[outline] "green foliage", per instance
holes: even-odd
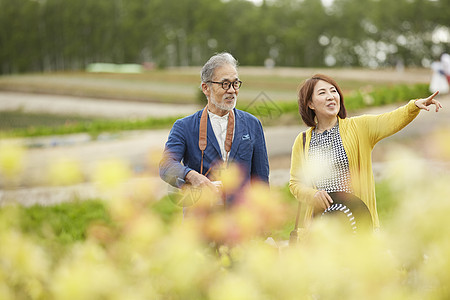
[[[197,103],[202,107],[204,107],[207,103],[208,100],[207,99],[205,95],[201,89],[198,89],[196,96]]]
[[[395,218],[395,214],[400,204],[398,198],[396,195],[396,191],[392,190],[390,182],[386,180],[382,180],[376,184],[375,189],[376,187],[377,208],[379,215],[380,222],[382,225],[387,221],[391,220]]]
[[[92,223],[98,223],[111,224],[111,220],[104,204],[99,200],[84,201],[69,203],[63,203],[51,206],[44,206],[36,205],[29,207],[20,209],[20,225],[23,231],[37,236],[43,239],[46,239],[52,236],[54,241],[63,245],[68,245],[76,242],[85,240],[87,230]]]
[[[2,131],[6,131],[18,129],[24,129],[32,127],[49,127],[70,126],[71,124],[84,123],[88,123],[93,121],[92,119],[83,117],[58,115],[42,113],[25,113],[19,109],[15,111],[0,111],[0,128],[2,128]]]
[[[151,209],[158,215],[159,215],[164,222],[168,224],[172,223],[173,222],[178,218],[180,217],[182,213],[182,209],[174,204],[170,199],[169,196],[165,196],[152,205]]]
[[[346,109],[350,111],[373,106],[379,106],[396,103],[404,102],[408,100],[426,97],[429,95],[428,86],[427,84],[421,84],[409,85],[399,84],[401,85],[389,86],[390,87],[381,86],[368,89],[367,87],[361,88],[344,95]],[[275,102],[276,108],[282,114],[298,114],[298,102]],[[261,106],[257,105],[249,106],[245,106],[247,107],[239,106],[240,109],[244,109],[249,112],[259,117],[261,113]]]
[[[8,125],[0,131],[0,135],[11,137],[15,137],[19,136],[28,137],[71,134],[78,133],[88,133],[94,137],[103,132],[117,132],[127,130],[138,130],[164,128],[171,126],[179,117],[149,118],[142,120],[114,120],[90,119],[70,117],[65,117],[43,114],[5,112],[0,115],[6,118],[1,121]],[[36,123],[29,123],[37,121]]]
[[[393,103],[404,102],[408,100],[426,97],[429,95],[428,86],[427,84],[420,84],[410,85],[401,84],[393,86],[375,88],[368,92],[360,89],[354,97],[346,98],[346,106],[350,109],[358,108],[362,108],[368,106],[380,106]]]
[[[326,59],[332,57],[334,66],[394,66],[399,60],[408,65],[421,65],[423,59],[431,60],[434,49],[446,50],[445,41],[432,42],[432,31],[438,27],[449,28],[448,0],[425,1],[355,0],[335,0],[330,7],[324,7],[320,0],[287,0],[265,1],[260,5],[241,0],[219,1],[197,0],[168,0],[164,1],[136,0],[121,1],[61,0],[32,1],[26,0],[0,0],[0,74],[58,70],[79,70],[94,62],[117,63],[137,63],[154,62],[159,69],[174,66],[200,65],[215,52],[230,51],[237,57],[242,65],[263,65],[266,58],[271,58],[280,66],[320,67],[325,65]]]
[[[117,226],[116,221],[112,220],[110,214],[104,201],[100,200],[86,200],[82,201],[70,202],[48,206],[34,205],[30,207],[17,207],[18,214],[17,216],[19,225],[22,231],[35,237],[42,241],[52,245],[69,246],[77,242],[86,240],[88,230],[91,225]],[[172,224],[176,219],[180,217],[182,212],[181,208],[177,206],[166,196],[149,206],[145,208],[153,212],[168,225]],[[9,210],[4,211],[0,210],[0,216]]]

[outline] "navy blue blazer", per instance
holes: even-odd
[[[202,110],[184,118],[177,120],[174,124],[169,134],[159,169],[160,176],[163,180],[176,187],[181,187],[185,182],[185,176],[189,171],[194,170],[200,173],[201,157],[201,151],[198,146],[199,136],[199,127]],[[263,129],[260,121],[252,115],[246,112],[240,110],[234,109],[235,117],[235,130],[232,145],[227,163],[238,163],[243,170],[245,175],[245,182],[256,179],[268,183],[269,179],[269,166],[266,146]],[[207,133],[207,146],[204,152],[203,165],[203,175],[215,163],[223,161],[220,149],[208,116]]]

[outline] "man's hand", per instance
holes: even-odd
[[[438,112],[441,107],[442,109],[442,106],[440,102],[433,98],[440,92],[438,91],[437,91],[427,98],[421,99],[417,99],[415,102],[416,106],[421,109],[423,109],[427,111],[429,111],[428,105],[435,105],[436,109],[436,112]]]
[[[190,183],[192,186],[197,187],[203,188],[204,187],[208,187],[212,189],[213,191],[218,192],[218,190],[216,186],[205,176],[193,170],[192,170],[187,173],[187,174],[185,178],[187,183]]]

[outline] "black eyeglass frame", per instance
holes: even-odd
[[[212,81],[208,81],[205,83],[210,83],[221,84],[223,89],[226,90],[228,90],[232,85],[235,90],[239,90],[242,85],[242,81],[238,80],[231,82],[227,80],[220,82]],[[238,83],[238,85],[236,88],[235,84]]]

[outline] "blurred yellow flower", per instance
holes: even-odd
[[[50,269],[50,264],[49,259],[42,248],[35,244],[26,236],[19,231],[13,228],[9,228],[9,230],[0,232],[1,247],[0,248],[0,278],[4,278],[6,282],[12,287],[17,288],[28,298],[33,299],[39,299],[43,297],[45,288],[47,282]],[[0,290],[0,295],[3,293]]]
[[[129,180],[122,185],[121,191],[121,195],[131,200],[135,206],[139,206],[143,207],[148,205],[148,204],[158,200],[157,196],[161,193],[160,188],[155,182],[146,177],[144,178],[133,178]]]
[[[264,296],[260,294],[259,289],[254,285],[252,281],[246,278],[239,274],[225,273],[225,275],[218,278],[210,288],[209,291],[208,298],[214,300],[241,300],[264,299]]]
[[[100,187],[106,190],[117,187],[128,179],[131,175],[131,171],[128,165],[124,161],[117,159],[109,159],[98,162],[95,170],[93,178],[95,182],[99,184]]]
[[[117,270],[101,247],[89,241],[84,243],[75,245],[72,249],[72,251],[58,266],[53,275],[51,282],[51,289],[55,299],[114,299],[117,292],[125,288],[119,270]]]
[[[163,236],[164,231],[164,227],[161,221],[157,216],[145,211],[137,215],[131,220],[126,224],[123,233],[123,237],[122,241],[126,243],[127,247],[132,247],[136,251],[144,253],[148,248],[152,246],[155,241]]]
[[[449,161],[450,159],[450,128],[442,128],[444,129],[436,130],[432,135],[432,142],[434,145],[433,149],[440,158],[444,160]]]
[[[83,181],[83,175],[81,170],[80,165],[76,160],[68,158],[60,158],[51,162],[48,173],[50,183],[53,185],[71,185],[79,183]]]
[[[235,221],[232,219],[231,215],[224,212],[216,212],[208,215],[204,221],[202,228],[204,233],[209,240],[221,243],[230,242],[236,238],[238,234]]]
[[[129,179],[130,173],[125,163],[115,160],[101,162],[94,176],[102,187],[111,191],[106,204],[112,223],[100,221],[89,226],[86,239],[65,246],[62,254],[60,248],[46,247],[57,235],[44,234],[30,238],[16,228],[20,223],[20,207],[1,207],[0,215],[0,299],[243,299],[449,299],[450,295],[447,285],[450,277],[450,248],[449,235],[450,193],[449,176],[444,172],[438,173],[424,160],[408,150],[389,154],[385,170],[388,189],[399,203],[389,220],[383,220],[383,229],[375,234],[369,233],[356,236],[346,231],[336,219],[318,219],[308,228],[301,231],[306,233],[296,247],[285,247],[281,252],[277,247],[286,241],[280,241],[270,244],[263,242],[266,230],[291,230],[293,220],[286,210],[285,201],[279,189],[262,184],[245,185],[237,196],[235,206],[225,208],[217,204],[218,195],[209,189],[197,190],[191,195],[196,197],[189,209],[188,217],[176,220],[156,211],[161,208],[170,210],[175,205],[169,200],[155,201],[155,187],[144,178]],[[235,173],[223,170],[225,185],[234,190]],[[157,203],[158,209],[151,209]]]
[[[150,168],[151,171],[156,172],[159,170],[159,164],[161,160],[163,157],[163,151],[160,149],[151,149],[148,153],[148,164]]]
[[[15,178],[20,175],[23,170],[24,166],[25,150],[20,144],[11,142],[6,142],[2,141],[4,142],[0,142],[0,174],[9,179]]]
[[[243,180],[243,175],[242,171],[238,165],[234,163],[230,163],[227,167],[223,166],[220,168],[215,169],[213,175],[216,180],[220,181],[222,185],[223,191],[226,193],[233,193],[241,184]]]
[[[115,222],[122,223],[126,223],[136,217],[139,212],[133,204],[129,199],[120,195],[115,194],[108,200],[107,204],[107,208],[110,213],[112,218]]]

